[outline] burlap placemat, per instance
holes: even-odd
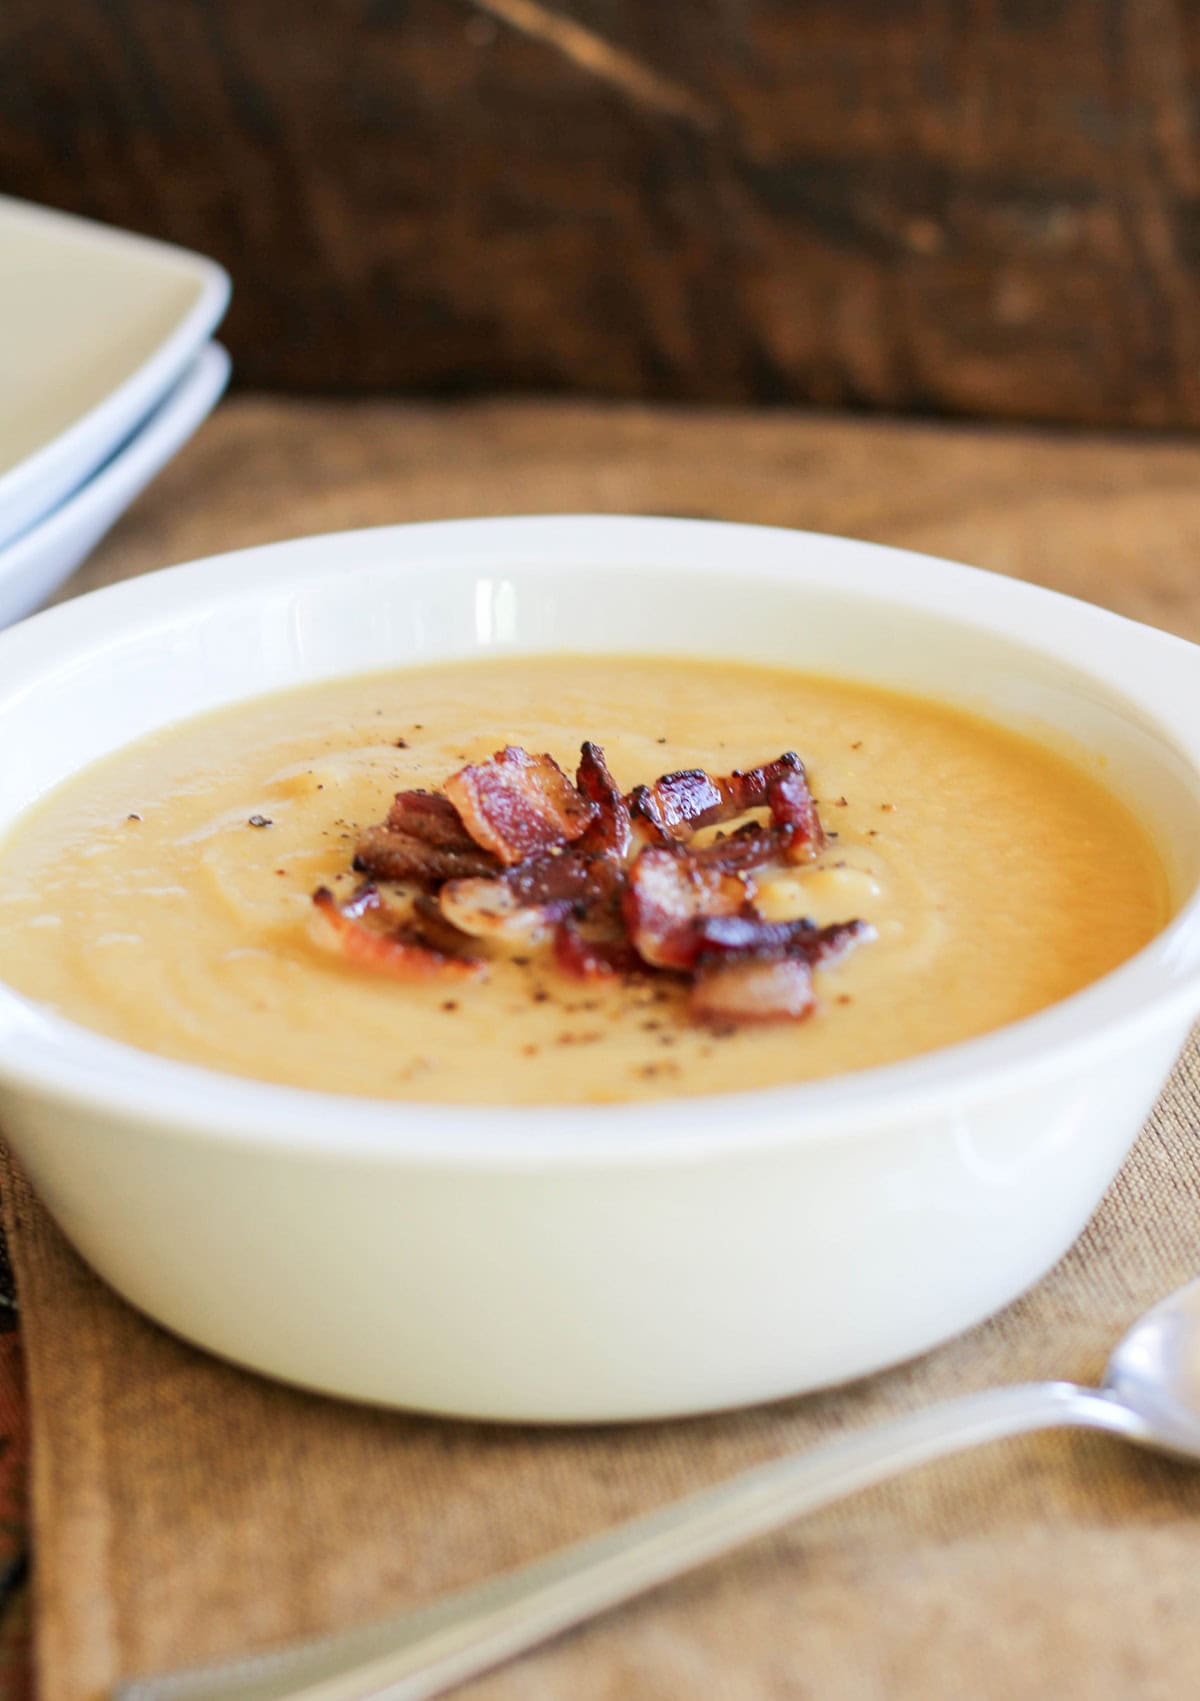
[[[11,1164],[0,1175],[21,1300],[32,1399],[39,1692],[49,1701],[95,1701],[119,1677],[294,1638],[421,1601],[819,1436],[978,1386],[1044,1376],[1095,1378],[1120,1331],[1147,1304],[1200,1269],[1200,1051],[1193,1045],[1101,1210],[1075,1249],[1033,1292],[990,1323],[912,1365],[837,1392],[720,1418],[610,1430],[538,1431],[477,1426],[355,1408],[262,1381],[182,1345],[124,1305],[76,1258]],[[662,1701],[682,1697],[937,1701],[969,1697],[1171,1698],[1200,1696],[1200,1474],[1096,1437],[1059,1435],[1012,1442],[930,1468],[808,1520],[461,1691],[479,1701]]]

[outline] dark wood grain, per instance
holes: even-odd
[[[1189,0],[533,0],[9,0],[0,9],[0,187],[204,248],[228,264],[237,288],[227,331],[241,377],[259,384],[320,389],[449,391],[508,385],[632,396],[784,401],[1060,420],[1188,427],[1200,421],[1200,6]]]

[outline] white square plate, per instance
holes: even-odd
[[[19,535],[92,475],[139,424],[193,360],[224,312],[231,288],[227,274],[211,260],[171,246],[0,196],[0,545]]]
[[[231,362],[226,351],[216,343],[206,346],[142,426],[95,475],[50,514],[0,550],[0,628],[31,612],[65,581],[153,477],[194,432],[218,400],[228,380]]]

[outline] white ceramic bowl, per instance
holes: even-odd
[[[848,1378],[919,1352],[994,1311],[1043,1273],[1076,1237],[1132,1142],[1200,1006],[1200,664],[1184,642],[1020,583],[876,546],[773,530],[657,519],[551,518],[417,526],[284,543],[154,575],[75,601],[0,634],[0,827],[84,763],[178,717],[303,681],[483,650],[669,650],[817,667],[935,693],[1105,760],[1107,782],[1136,807],[1160,846],[1179,900],[1175,922],[1125,967],[1034,1019],[910,1062],[818,1084],[637,1107],[475,1109],[356,1101],[251,1083],[154,1058],[70,1025],[0,987],[0,1118],[38,1189],[80,1251],[128,1299],[187,1338],[284,1379],[364,1399],[483,1417],[544,1420],[628,1419],[766,1400]]]
[[[0,545],[0,627],[20,618],[38,606],[71,575],[144,488],[190,438],[215,405],[229,380],[230,356],[219,344],[209,344],[136,432],[99,471],[54,510],[7,545]]]

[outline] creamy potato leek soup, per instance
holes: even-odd
[[[343,1093],[431,1101],[519,1104],[622,1101],[804,1081],[901,1059],[1008,1024],[1074,992],[1136,953],[1168,918],[1165,876],[1141,827],[1091,772],[1018,735],[945,705],[842,680],[715,661],[523,656],[439,665],[318,685],[238,705],[162,731],[76,775],[24,817],[0,848],[0,978],[72,1020],[152,1052],[248,1077]]]

